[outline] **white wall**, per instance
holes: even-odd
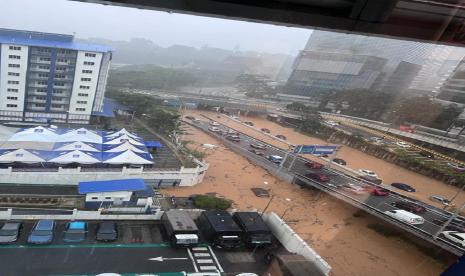
[[[92,193],[86,194],[86,202],[93,202],[108,201],[112,202],[119,199],[119,200],[124,201],[130,201],[130,200],[132,193],[131,191],[118,191],[116,192],[112,192]],[[106,198],[109,197],[109,199]]]
[[[90,115],[92,112],[92,108],[97,86],[100,66],[102,58],[102,53],[82,51],[78,51],[76,62],[75,73],[69,111],[71,119],[75,115]],[[86,57],[85,54],[88,53],[96,54],[96,57]],[[84,65],[84,61],[94,62],[94,65]],[[81,89],[80,87],[81,85],[90,86],[90,89]],[[85,93],[89,95],[86,97],[78,96],[79,93]],[[91,74],[86,73],[82,73],[83,70],[92,70]],[[91,81],[81,81],[81,78],[91,78]],[[87,104],[78,104],[77,101],[87,101]],[[85,108],[85,111],[77,111],[76,108]]]
[[[24,107],[24,103],[26,79],[28,51],[28,47],[26,46],[9,44],[1,44],[0,71],[0,110],[7,111],[23,111]],[[19,64],[21,68],[10,68],[7,64]],[[14,46],[21,47],[21,50],[10,50],[9,46]],[[20,56],[20,59],[10,59],[8,55],[15,55]],[[9,76],[8,72],[20,73],[20,76]],[[7,92],[8,88],[18,89],[18,92]],[[7,100],[8,96],[18,97],[18,100]],[[19,81],[19,84],[8,84],[9,79],[11,81]],[[16,104],[18,107],[7,107],[7,104]]]

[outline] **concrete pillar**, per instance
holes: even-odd
[[[73,212],[71,220],[76,220],[78,215],[78,210],[79,209],[75,208],[74,207]]]
[[[12,208],[8,208],[7,211],[6,217],[8,217],[5,219],[10,220],[12,217]]]

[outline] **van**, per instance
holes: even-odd
[[[418,215],[409,212],[404,210],[392,210],[383,212],[387,215],[404,222],[414,225],[423,224],[424,222],[424,218]]]

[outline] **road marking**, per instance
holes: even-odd
[[[206,251],[209,249],[205,247],[195,247],[191,249],[194,251]]]
[[[200,266],[200,270],[204,270],[203,271],[207,270],[212,271],[216,271],[218,270],[216,266]]]
[[[179,258],[165,258],[161,256],[159,257],[149,258],[148,260],[154,261],[158,261],[162,262],[166,260],[187,260],[188,258],[181,257]]]
[[[196,272],[199,272],[198,268],[192,255],[192,253],[188,247],[187,250],[189,257],[191,260],[193,265]]]
[[[215,261],[218,268],[219,268],[220,272],[224,272],[224,271],[217,258],[211,247],[212,246],[208,246],[208,248],[211,253],[211,255]]]
[[[197,257],[208,257],[211,255],[208,253],[194,253],[194,256]]]
[[[199,259],[198,258],[197,263],[201,264],[208,263],[213,263],[213,260],[211,259]]]

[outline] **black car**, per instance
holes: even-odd
[[[345,160],[338,158],[334,158],[332,161],[335,163],[342,165],[344,165],[344,167],[347,163]]]
[[[434,159],[435,158],[433,154],[429,152],[425,151],[423,151],[419,152],[420,155],[427,158],[432,159]]]
[[[103,221],[105,222],[100,222],[97,229],[96,240],[99,241],[109,242],[116,241],[118,237],[118,233],[116,225],[116,223],[112,221]]]
[[[407,184],[403,183],[392,183],[391,186],[392,186],[399,189],[409,192],[415,192],[416,190],[414,188]]]
[[[424,207],[419,205],[412,202],[406,201],[399,201],[391,203],[391,205],[397,208],[408,211],[408,212],[417,213],[423,213],[427,210]]]
[[[191,116],[187,116],[184,118],[191,120],[195,120],[195,117]]]

